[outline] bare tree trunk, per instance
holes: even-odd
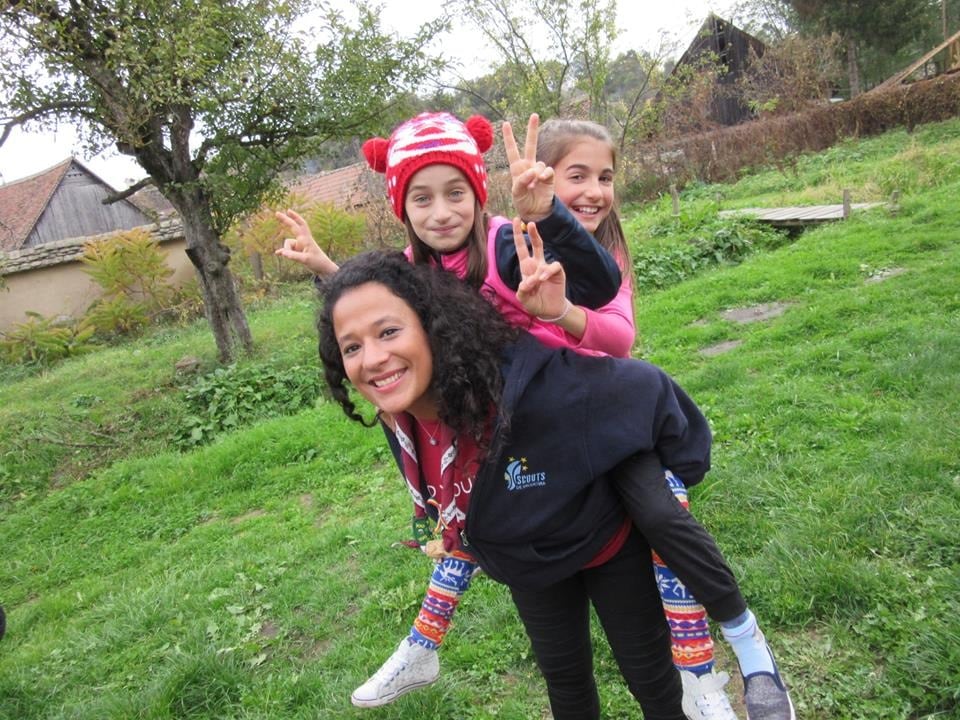
[[[249,260],[253,271],[254,279],[258,282],[262,282],[264,278],[263,264],[262,257],[258,251],[252,251],[249,256]]]
[[[205,213],[193,203],[180,209],[187,246],[186,252],[197,271],[204,299],[205,314],[213,332],[218,351],[219,360],[224,363],[232,362],[236,355],[237,343],[247,352],[253,349],[253,339],[237,291],[233,276],[228,267],[231,252],[221,242],[209,223],[209,212]]]
[[[153,179],[159,191],[170,201],[181,217],[187,247],[186,252],[197,272],[204,300],[204,311],[213,332],[220,362],[229,363],[234,359],[237,343],[247,352],[253,349],[253,339],[238,295],[233,276],[228,267],[231,250],[221,243],[215,228],[210,203],[190,154],[189,133],[193,126],[193,120],[187,108],[179,107],[179,122],[172,126],[169,140],[170,148],[165,148],[161,138],[153,137],[152,141],[136,148],[131,152]]]
[[[848,38],[847,43],[847,68],[850,85],[850,98],[858,96],[861,92],[861,83],[858,59],[858,48],[856,42],[853,38]]]

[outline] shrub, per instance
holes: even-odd
[[[742,77],[736,83],[749,105],[758,116],[783,115],[794,113],[815,105],[820,105],[829,99],[831,88],[837,86],[843,75],[843,70],[838,61],[841,38],[835,34],[823,37],[794,36],[786,38],[776,46],[768,47],[759,58],[751,47],[750,60]]]
[[[92,348],[92,337],[95,329],[90,322],[85,320],[62,323],[28,310],[29,319],[25,322],[16,324],[9,332],[3,333],[0,342],[0,354],[6,362],[45,365],[57,360],[79,354]]]
[[[87,266],[86,271],[104,291],[103,296],[93,304],[88,312],[89,319],[99,332],[106,334],[125,334],[139,330],[151,320],[154,314],[169,306],[174,294],[174,288],[167,282],[174,271],[166,263],[156,241],[145,231],[136,229],[86,244],[81,261]]]
[[[188,407],[188,414],[173,439],[182,449],[204,444],[222,432],[234,429],[254,419],[295,413],[314,404],[319,396],[320,382],[317,370],[313,368],[294,366],[279,370],[266,366],[252,366],[240,367],[235,364],[217,369],[196,379],[193,384],[184,390],[184,399]]]
[[[275,256],[274,251],[282,245],[284,237],[289,235],[287,228],[275,218],[274,209],[265,208],[237,223],[224,237],[224,242],[235,251],[239,251],[248,262],[244,270],[257,282],[286,281],[307,276],[309,272],[299,264]],[[364,247],[366,219],[363,213],[346,211],[328,203],[309,204],[300,196],[289,194],[279,206],[295,209],[306,220],[317,243],[334,261],[341,261],[361,251]]]
[[[709,267],[726,263],[736,263],[755,251],[771,248],[783,243],[785,235],[744,220],[717,220],[691,230],[660,228],[650,228],[651,235],[670,234],[693,235],[684,243],[642,245],[632,253],[632,258],[636,289],[662,289],[686,280]]]

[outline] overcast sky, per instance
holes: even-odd
[[[62,125],[55,133],[27,134],[16,130],[0,149],[0,183],[8,182],[42,171],[73,155],[78,157],[94,172],[114,187],[121,188],[145,175],[136,162],[111,150],[89,158],[79,145],[73,127]],[[675,42],[680,52],[688,45],[696,30],[710,11],[724,16],[734,4],[734,0],[674,0],[658,1],[618,0],[618,27],[621,33],[615,48],[614,54],[630,49],[656,50],[663,34]],[[381,16],[381,27],[405,34],[411,33],[420,22],[440,14],[444,0],[416,0],[417,14],[410,13],[410,0],[384,0]],[[480,33],[455,28],[453,37],[444,42],[444,49],[463,48],[458,59],[467,67],[488,68]]]

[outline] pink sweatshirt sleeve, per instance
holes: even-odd
[[[578,340],[567,332],[570,343],[569,347],[575,351],[591,350],[601,352],[614,357],[628,357],[634,343],[636,332],[632,302],[632,287],[629,274],[625,272],[618,293],[611,302],[595,310],[583,308],[587,318],[586,327],[583,337]]]

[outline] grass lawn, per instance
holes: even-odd
[[[543,684],[505,589],[483,577],[466,596],[442,653],[440,681],[380,710],[355,710],[348,696],[394,648],[415,616],[430,567],[423,556],[393,543],[408,537],[409,500],[380,432],[346,421],[338,407],[321,400],[289,415],[266,406],[191,445],[176,433],[191,414],[186,389],[199,380],[177,376],[172,366],[182,355],[199,355],[204,374],[213,370],[214,344],[204,324],[155,333],[44,369],[0,368],[0,601],[7,610],[7,635],[0,643],[0,718],[12,720],[166,718],[549,718]],[[636,250],[682,247],[693,237],[715,234],[718,193],[724,207],[834,202],[843,186],[855,189],[855,200],[885,200],[893,189],[901,190],[900,213],[879,209],[755,249],[736,264],[720,262],[637,294],[637,354],[668,369],[701,405],[715,432],[714,468],[693,493],[693,511],[717,537],[775,648],[801,719],[908,719],[960,718],[960,131],[960,121],[845,144],[798,161],[791,170],[752,173],[735,185],[691,187],[683,196],[683,218],[672,219],[668,200],[624,213]],[[240,370],[316,374],[312,292],[305,286],[249,312],[258,352],[238,364]],[[597,669],[605,718],[641,718],[597,629]],[[780,313],[757,322],[739,323],[728,311],[762,306]],[[736,671],[719,640],[723,670]]]

